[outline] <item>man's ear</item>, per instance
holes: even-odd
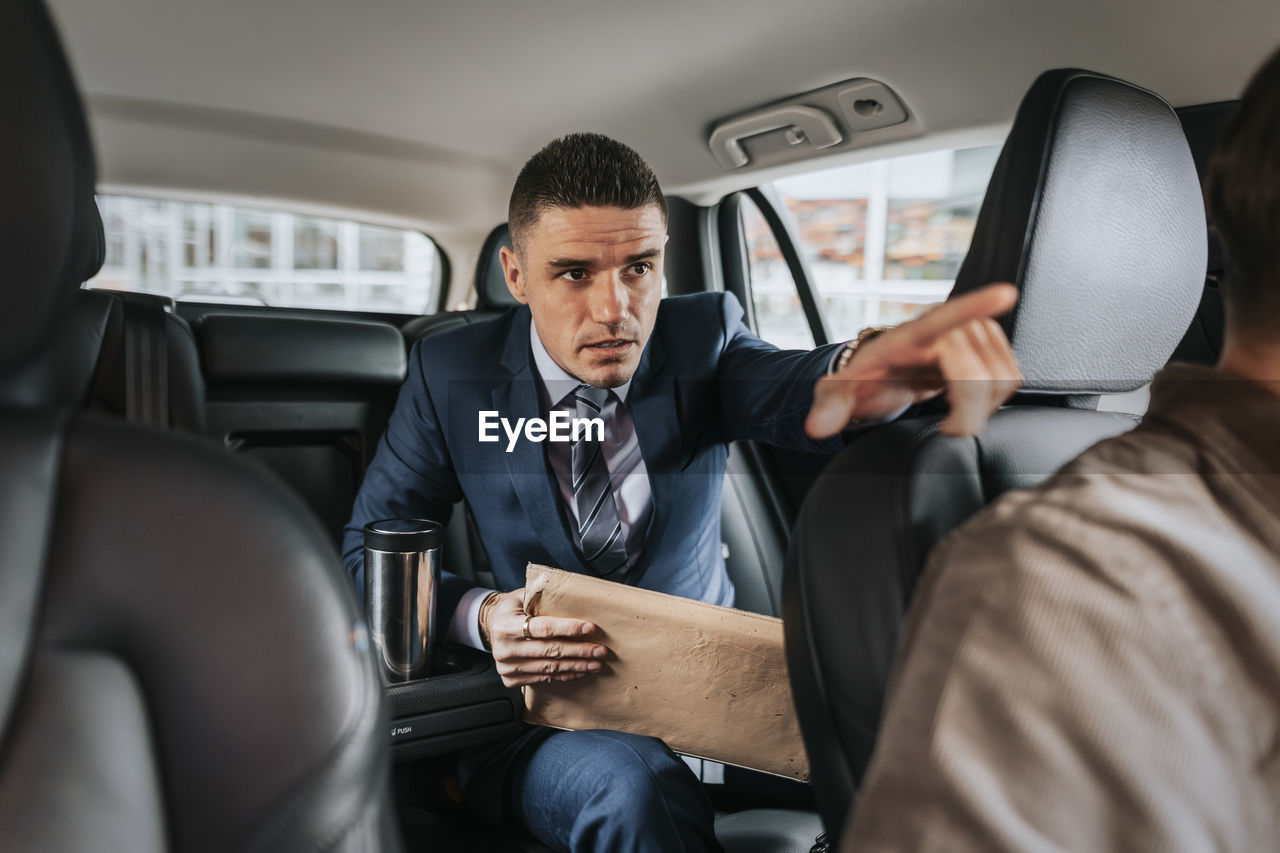
[[[517,253],[504,245],[500,250],[500,259],[503,269],[505,282],[512,297],[522,304],[528,304],[528,299],[525,290],[525,273],[521,267]]]

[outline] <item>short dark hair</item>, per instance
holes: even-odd
[[[555,139],[531,157],[524,166],[516,180],[509,202],[508,224],[517,253],[522,250],[522,238],[548,207],[611,206],[634,210],[651,204],[659,207],[665,224],[667,217],[667,206],[656,176],[640,155],[629,147],[608,137],[594,133],[574,133]]]
[[[1223,132],[1211,160],[1206,187],[1206,203],[1210,222],[1222,240],[1227,277],[1222,287],[1230,318],[1244,330],[1276,334],[1280,323],[1280,51],[1276,52],[1254,75],[1243,94],[1241,104]]]

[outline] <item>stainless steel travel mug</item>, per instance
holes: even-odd
[[[426,678],[430,672],[438,630],[436,599],[440,576],[442,529],[438,523],[422,519],[389,519],[367,523],[364,528],[365,596],[369,631],[384,681],[390,684]]]

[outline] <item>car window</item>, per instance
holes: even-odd
[[[783,349],[811,349],[815,344],[814,337],[802,309],[796,283],[770,226],[756,204],[744,194],[740,202],[743,233],[746,241],[750,292],[755,315],[756,331],[760,337]]]
[[[774,185],[789,216],[818,295],[822,300],[833,341],[852,338],[865,326],[901,324],[947,296],[969,246],[981,202],[1001,147],[993,146],[937,151],[818,171],[779,180]],[[798,306],[791,315],[800,319]]]
[[[188,301],[420,314],[435,312],[443,269],[437,244],[420,232],[277,210],[230,204],[112,195],[98,196],[107,242],[106,262],[87,287],[156,293]]]

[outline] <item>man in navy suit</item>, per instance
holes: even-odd
[[[421,340],[411,354],[408,378],[357,498],[344,541],[344,559],[358,590],[363,590],[361,527],[374,519],[423,517],[446,521],[453,504],[465,497],[471,507],[499,590],[483,589],[446,572],[439,603],[452,639],[491,651],[507,685],[587,677],[600,670],[607,648],[589,639],[595,625],[585,620],[527,616],[523,610],[524,568],[531,561],[732,607],[734,590],[724,567],[719,528],[722,483],[729,442],[746,438],[804,450],[836,450],[835,436],[853,420],[876,420],[946,390],[953,408],[946,430],[972,434],[1019,383],[1018,367],[993,316],[1010,309],[1017,295],[1005,284],[955,300],[862,345],[839,344],[808,351],[781,351],[749,332],[733,295],[713,292],[660,300],[667,217],[664,197],[652,172],[636,152],[601,135],[577,134],[557,139],[529,160],[515,183],[508,212],[514,250],[502,249],[501,260],[509,289],[522,306],[494,319]],[[711,806],[692,773],[659,740],[612,732],[561,732],[533,728],[517,739],[463,759],[466,800],[494,817],[518,821],[551,847],[578,850],[716,850]]]

